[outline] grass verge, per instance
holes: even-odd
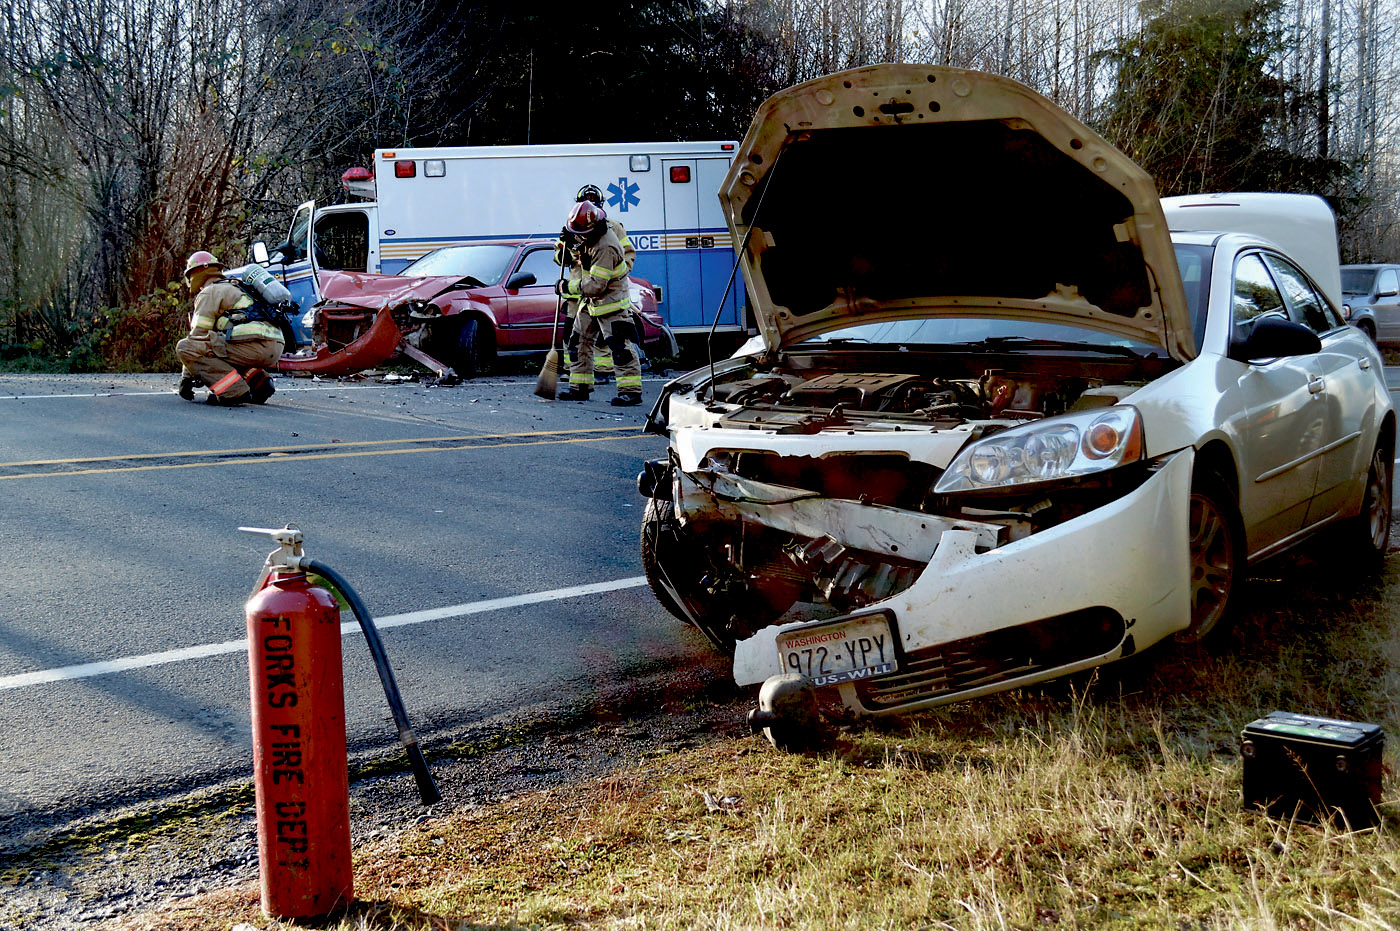
[[[601,928],[1394,928],[1400,925],[1400,812],[1395,773],[1400,725],[1400,610],[1389,597],[1397,579],[1343,592],[1324,566],[1290,567],[1290,582],[1260,580],[1251,587],[1252,609],[1214,652],[1161,649],[1086,677],[895,719],[844,727],[831,745],[806,755],[782,755],[756,739],[727,739],[672,753],[646,755],[604,778],[461,810],[356,851],[356,905],[312,926],[332,929]],[[1277,708],[1379,722],[1390,736],[1381,826],[1366,830],[1272,820],[1242,808],[1237,733],[1248,721]],[[247,885],[124,919],[117,926],[164,931],[272,925],[259,912],[256,887]]]

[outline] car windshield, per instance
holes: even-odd
[[[421,257],[402,270],[398,275],[408,277],[417,276],[472,277],[486,285],[494,285],[500,282],[517,250],[514,245],[481,244],[446,247],[435,250]]]
[[[1160,347],[1068,325],[996,318],[967,317],[908,320],[863,324],[822,334],[805,342],[809,345],[824,343],[846,343],[909,346],[963,346],[1012,351],[1020,349],[1053,349],[1143,355],[1160,354]]]
[[[1342,267],[1341,272],[1341,281],[1343,294],[1369,294],[1377,273],[1377,269],[1361,268],[1350,268]]]
[[[1161,355],[1161,347],[1067,324],[980,317],[947,317],[864,324],[824,333],[805,341],[807,345],[836,342],[899,345],[963,345],[1011,351],[1019,349],[1106,352],[1112,354]],[[1213,248],[1208,245],[1176,244],[1175,251],[1193,326],[1194,341],[1198,352],[1203,344]]]

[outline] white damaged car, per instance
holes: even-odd
[[[1260,194],[1160,200],[1148,175],[1085,125],[1026,87],[999,76],[930,66],[882,65],[835,74],[782,91],[761,107],[720,190],[753,303],[761,346],[670,382],[648,421],[671,439],[668,459],[648,463],[638,485],[648,499],[641,536],[644,570],[659,601],[732,654],[738,684],[799,680],[806,689],[833,687],[856,714],[887,714],[983,695],[1111,662],[1166,638],[1200,641],[1225,619],[1248,565],[1326,529],[1355,551],[1355,566],[1379,564],[1388,540],[1396,420],[1376,347],[1342,319],[1335,222],[1324,201],[1311,196]]]

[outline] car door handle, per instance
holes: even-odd
[[[1320,394],[1324,389],[1324,378],[1314,375],[1309,378],[1308,385],[1308,389],[1311,394]]]

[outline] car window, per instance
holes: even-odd
[[[1191,319],[1196,350],[1200,350],[1204,341],[1210,279],[1209,271],[1214,251],[1213,246],[1176,243],[1175,253],[1186,296]]]
[[[288,234],[288,240],[293,254],[288,257],[288,261],[297,261],[307,256],[307,247],[313,210],[314,206],[307,206],[303,209],[299,209],[293,218],[292,224]]]
[[[432,276],[457,277],[472,276],[486,285],[494,285],[500,282],[516,251],[516,245],[481,244],[440,248],[424,255],[400,272],[399,276]]]
[[[514,274],[526,273],[533,274],[536,279],[536,285],[551,285],[558,280],[560,273],[560,266],[553,261],[553,248],[540,248],[528,251],[518,265]]]
[[[1341,271],[1342,290],[1345,295],[1368,295],[1377,274],[1376,270],[1371,268],[1343,267]]]
[[[1393,295],[1400,291],[1400,277],[1394,269],[1386,269],[1381,272],[1379,278],[1377,285],[1377,295]]]
[[[1235,339],[1241,340],[1247,337],[1255,321],[1262,317],[1271,315],[1287,319],[1287,312],[1283,299],[1259,254],[1251,253],[1240,258],[1236,264],[1232,308]]]
[[[1308,327],[1320,335],[1324,334],[1342,324],[1336,314],[1329,314],[1330,307],[1302,272],[1290,262],[1279,256],[1267,255],[1267,262],[1289,305],[1291,319]]]
[[[369,242],[368,219],[364,213],[353,211],[346,213],[327,213],[318,218],[315,224],[315,239],[318,267],[323,269],[340,270],[367,271],[367,261]]]

